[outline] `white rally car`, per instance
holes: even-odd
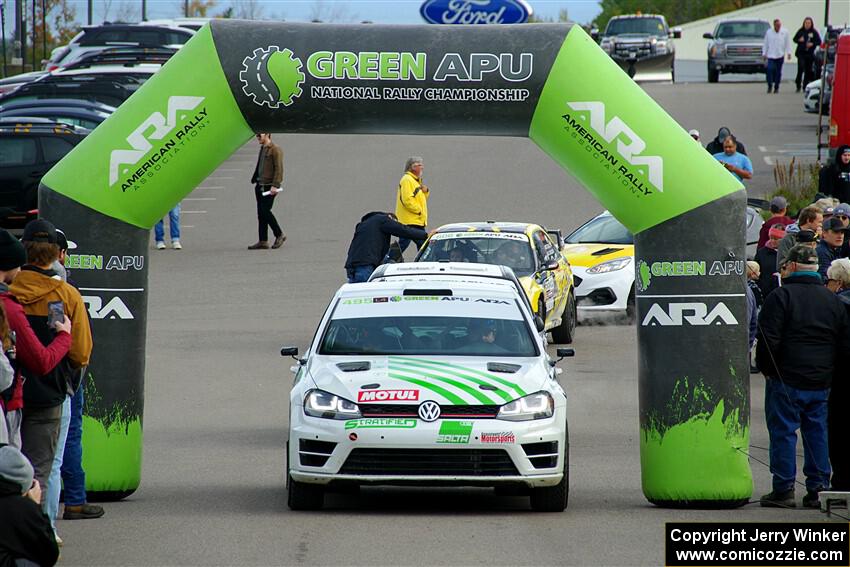
[[[568,445],[566,395],[556,380],[556,372],[529,310],[524,307],[514,283],[500,279],[484,282],[446,281],[430,282],[425,278],[413,281],[391,281],[343,285],[334,296],[304,357],[300,358],[290,399],[290,429],[287,449],[288,471],[288,503],[291,509],[317,509],[323,506],[325,488],[331,485],[449,485],[519,487],[529,491],[532,508],[539,511],[564,511],[568,501]],[[298,356],[296,347],[284,347],[280,354]],[[558,357],[572,356],[572,349],[558,349]]]

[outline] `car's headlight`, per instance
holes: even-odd
[[[627,257],[623,258],[618,258],[601,263],[587,270],[587,273],[592,274],[598,274],[607,273],[620,270],[629,265],[631,259]]]
[[[554,413],[554,401],[552,397],[549,393],[541,391],[515,400],[502,406],[498,412],[497,419],[513,421],[523,421],[550,418]]]
[[[346,399],[322,390],[315,389],[309,391],[306,396],[304,402],[304,413],[310,416],[322,418],[343,420],[357,418],[361,417],[361,413],[357,404]]]
[[[726,51],[726,45],[722,43],[717,43],[713,48],[715,51],[716,55],[722,56],[725,55]]]
[[[605,51],[609,53],[612,51],[614,44],[613,40],[605,39],[603,39],[600,46]]]
[[[663,41],[657,41],[655,45],[656,49],[656,53],[661,54],[666,54],[668,50],[668,46],[667,41],[661,40]]]

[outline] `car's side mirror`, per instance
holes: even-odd
[[[303,365],[308,361],[304,358],[298,358],[298,347],[292,346],[283,346],[280,352],[283,357],[290,356],[300,364],[298,365]]]
[[[575,353],[574,349],[570,348],[556,348],[556,354],[558,358],[555,360],[550,360],[549,364],[553,367],[562,360],[567,357],[574,357]]]
[[[672,32],[672,37],[675,39],[681,39],[682,35],[682,31],[681,28],[673,28],[671,34]]]
[[[545,323],[542,317],[538,315],[535,315],[534,318],[536,330],[539,332],[543,332],[545,329]]]
[[[560,266],[557,260],[551,260],[547,262],[543,265],[543,270],[553,271],[559,269]]]
[[[714,37],[712,33],[710,32],[705,32],[702,37],[705,39],[714,39]]]

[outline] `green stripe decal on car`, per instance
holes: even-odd
[[[209,26],[205,26],[159,71],[111,115],[108,121],[98,127],[43,177],[42,184],[103,214],[142,228],[150,228],[187,194],[196,187],[251,137],[252,133],[234,99],[222,69]]]
[[[432,391],[442,396],[454,404],[463,405],[468,404],[465,400],[451,392],[441,387],[428,382],[429,381],[409,377],[393,372],[389,372],[388,377],[408,382]]]
[[[392,362],[399,363],[418,363],[425,364],[446,369],[455,369],[481,376],[485,378],[496,382],[514,390],[521,397],[526,395],[526,392],[518,385],[495,375],[472,368],[445,362],[435,361],[426,359],[410,358],[401,358],[391,357]]]
[[[390,370],[412,374],[430,380],[437,380],[453,386],[476,399],[481,403],[487,405],[491,405],[499,403],[492,400],[482,392],[475,389],[475,388],[451,378],[435,374],[423,372],[422,370],[413,370],[400,365],[391,364],[389,366]]]
[[[462,372],[449,369],[444,369],[421,363],[406,361],[403,365],[396,361],[391,361],[390,364],[395,366],[396,369],[407,370],[421,369],[428,370],[432,372],[437,371],[441,371],[452,376],[467,380],[481,386],[488,386],[495,389],[488,390],[496,394],[506,402],[512,401],[514,397],[503,390],[498,388],[495,384],[469,375]],[[417,370],[427,376],[437,376],[430,374],[426,374],[421,370]]]
[[[544,86],[531,123],[529,137],[557,162],[575,177],[634,234],[743,188],[740,182],[706,152],[681,151],[697,144],[643,89],[627,77],[620,68],[577,24],[569,31]]]

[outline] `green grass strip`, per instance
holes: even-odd
[[[520,397],[525,396],[526,392],[519,386],[515,383],[510,382],[494,375],[471,368],[459,365],[423,359],[413,358],[403,358],[399,360],[406,361],[417,362],[434,366],[452,368],[462,370],[479,375],[504,385],[516,391]]]
[[[429,379],[444,382],[461,390],[477,399],[480,402],[487,405],[499,404],[480,391],[473,387],[448,377],[443,376],[436,374],[428,373],[415,369],[401,365],[390,363],[389,368],[393,370],[411,373],[417,373]]]
[[[432,391],[444,397],[452,403],[460,405],[466,405],[467,401],[463,399],[451,392],[439,386],[430,383],[426,381],[408,377],[392,372],[387,373],[391,379],[392,378],[412,383],[424,388]]]
[[[486,381],[453,369],[445,369],[444,372],[480,385],[490,386],[498,389],[492,390],[487,390],[493,392],[503,399],[504,401],[509,402],[513,400],[515,397],[501,389],[499,389],[492,382]],[[422,368],[430,370],[438,370],[430,365],[412,361],[404,360],[404,366]],[[395,360],[390,364],[400,364],[400,360]]]

